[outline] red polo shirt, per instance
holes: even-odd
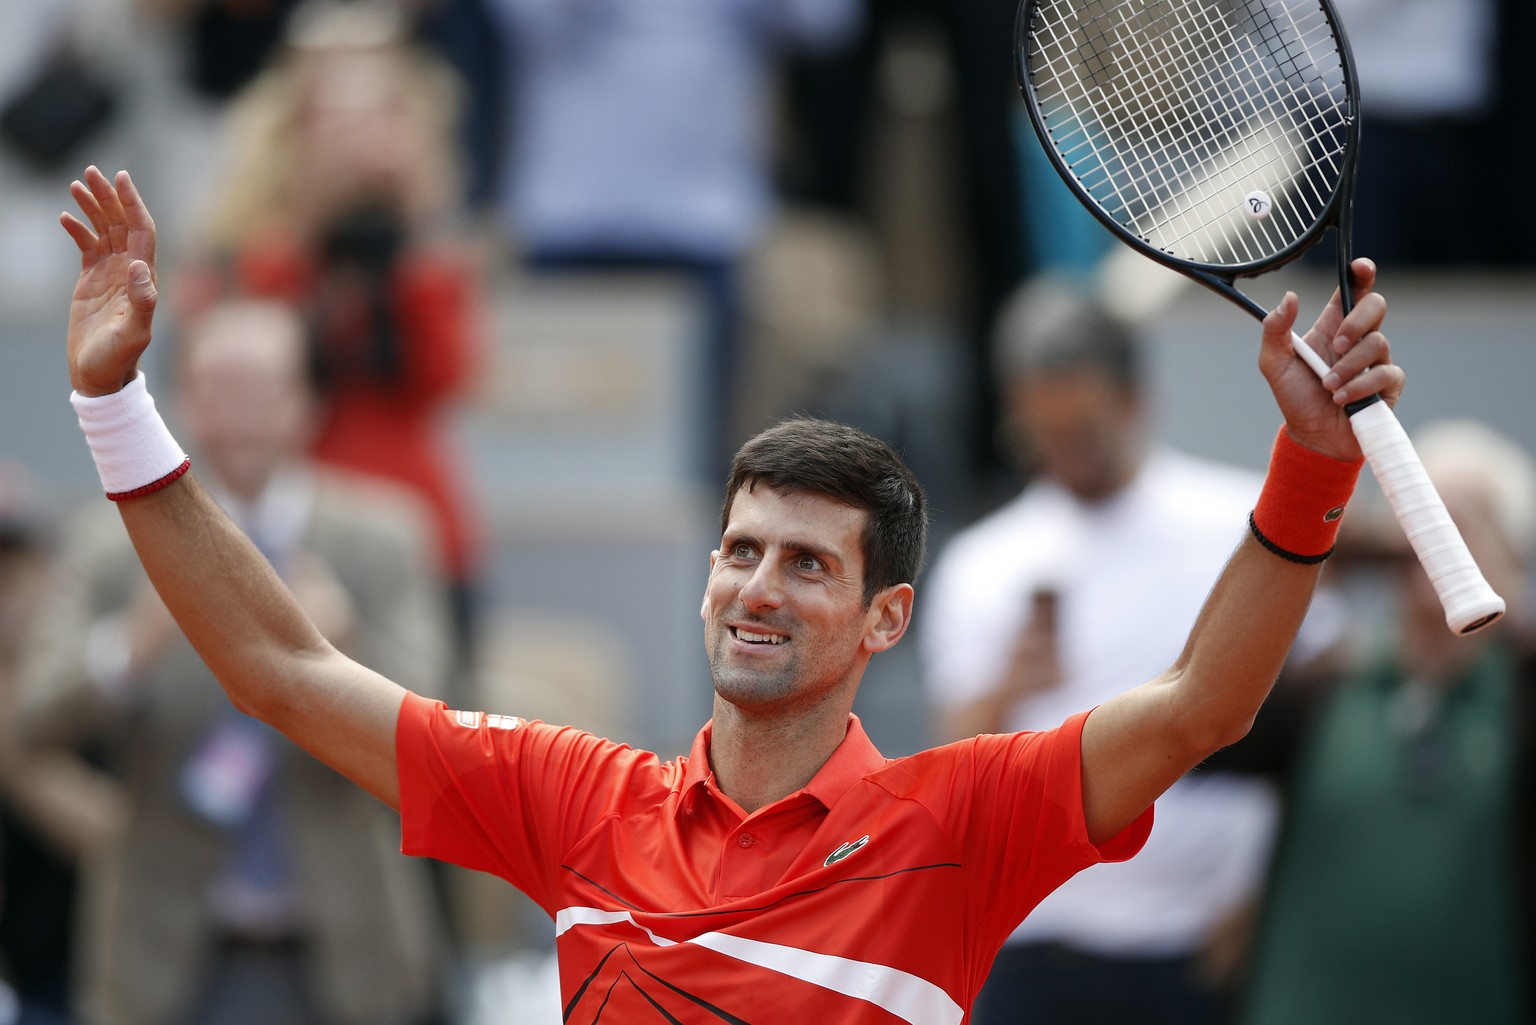
[[[572,729],[509,717],[452,711],[413,694],[402,705],[397,734],[404,851],[498,874],[525,892],[554,918],[567,1023],[666,1021],[711,1025],[723,1022],[956,1025],[964,1020],[1004,938],[1046,894],[1086,865],[1133,856],[1151,831],[1151,809],[1112,841],[1098,848],[1087,840],[1081,797],[1080,738],[1085,712],[1052,731],[980,737],[893,760],[881,757],[853,716],[844,742],[804,789],[749,815],[715,787],[708,761],[710,725],[701,730],[688,757],[670,761]]]

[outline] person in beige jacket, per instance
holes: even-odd
[[[112,503],[94,501],[62,530],[56,571],[17,674],[17,730],[25,756],[58,771],[61,758],[73,762],[69,808],[54,807],[51,828],[77,845],[84,866],[76,1014],[92,1025],[258,1024],[413,1025],[436,1012],[445,936],[427,865],[400,855],[397,823],[390,810],[263,724],[235,710],[154,594]],[[243,299],[225,302],[188,324],[174,359],[178,421],[210,490],[270,560],[332,643],[412,686],[440,691],[448,663],[448,620],[420,510],[392,486],[319,469],[304,456],[313,416],[301,322],[289,306]]]

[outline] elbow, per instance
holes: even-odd
[[[1220,750],[1238,743],[1252,730],[1257,717],[1258,707],[1250,702],[1232,701],[1229,693],[1222,693],[1215,701],[1205,695],[1202,688],[1192,700],[1187,689],[1176,685],[1170,689],[1174,705],[1171,718],[1177,725],[1176,730],[1193,762],[1198,762]]]
[[[1197,765],[1209,757],[1243,739],[1250,730],[1253,721],[1250,716],[1247,720],[1222,719],[1209,721],[1189,720],[1181,721],[1179,733],[1186,763],[1192,766]]]
[[[269,714],[266,710],[265,703],[245,690],[225,682],[221,679],[221,684],[228,699],[236,711],[250,717],[266,721]]]
[[[1252,729],[1256,718],[1256,711],[1243,715],[1229,718],[1214,725],[1207,739],[1204,756],[1208,756],[1222,749],[1233,745],[1244,739]]]
[[[248,652],[246,658],[214,668],[215,676],[231,704],[237,711],[282,730],[284,723],[300,702],[299,692],[310,686],[324,674],[330,658],[338,653],[322,640],[312,649],[262,653]]]

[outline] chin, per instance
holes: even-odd
[[[757,708],[779,704],[790,695],[793,689],[792,684],[776,676],[766,676],[736,667],[724,667],[712,666],[713,685],[715,694],[722,699],[740,708]]]

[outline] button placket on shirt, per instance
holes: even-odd
[[[741,829],[726,843],[722,858],[721,873],[722,892],[727,896],[741,896],[758,892],[770,882],[763,878],[765,857],[771,848],[764,831],[760,828],[755,830]]]

